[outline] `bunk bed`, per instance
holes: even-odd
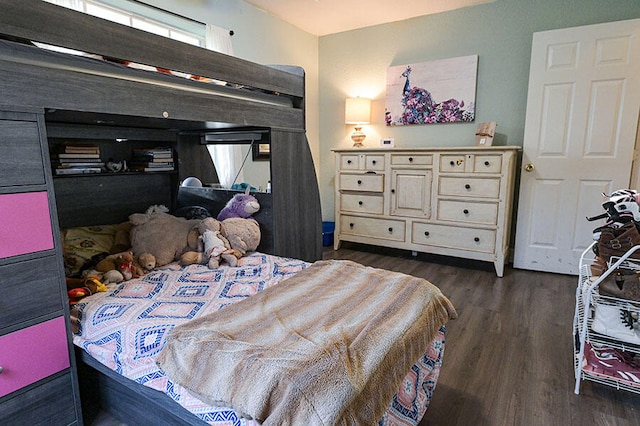
[[[232,135],[234,140],[248,142],[253,134],[267,135],[261,140],[270,145],[270,193],[258,194],[262,208],[257,218],[263,237],[257,252],[242,259],[237,268],[255,268],[256,263],[271,265],[265,271],[290,271],[263,285],[268,290],[277,289],[281,280],[304,273],[322,257],[320,204],[316,175],[305,134],[304,73],[300,68],[263,66],[132,29],[36,0],[14,1],[0,0],[0,110],[34,112],[45,129],[44,147],[50,147],[63,140],[93,138],[114,151],[131,148],[133,141],[170,144],[180,157],[176,173],[101,174],[94,176],[53,178],[59,226],[65,230],[117,224],[152,205],[161,204],[171,207],[201,205],[213,213],[234,193],[213,188],[178,188],[185,177],[196,176],[215,184],[217,177],[206,154],[207,136]],[[107,355],[90,354],[91,344],[83,345],[84,332],[90,325],[78,321],[75,339],[84,415],[88,420],[100,406],[133,424],[214,424],[245,423],[241,415],[228,408],[232,419],[202,407],[202,401],[192,412],[175,401],[193,398],[172,394],[176,386],[170,379],[163,393],[118,374]],[[444,323],[457,314],[447,299],[427,281],[416,284],[430,295],[415,313],[428,312],[428,326],[422,326],[419,340],[427,339],[417,363],[391,378],[397,389],[402,383],[406,390],[389,396],[392,412],[385,412],[389,422],[401,420],[417,425],[427,407],[439,373],[444,345]],[[81,301],[78,320],[93,318],[96,325],[96,312],[103,312],[109,299],[127,292],[124,285]],[[135,282],[139,287],[157,282],[158,276],[211,273],[202,265],[191,265],[188,270],[173,263]],[[82,54],[71,55],[43,49],[40,43],[72,49]],[[164,71],[154,72],[131,68],[132,62]],[[394,354],[405,345],[415,351],[413,339],[396,345]],[[61,259],[64,236],[57,244]],[[45,172],[51,179],[51,167],[45,164]],[[221,274],[235,274],[227,268]],[[114,140],[125,141],[112,147]],[[48,160],[47,148],[42,155]]]

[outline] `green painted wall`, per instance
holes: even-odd
[[[394,138],[396,146],[409,147],[432,146],[472,146],[477,122],[498,121],[495,145],[522,145],[524,126],[532,34],[536,32],[640,17],[640,0],[617,0],[605,2],[597,0],[498,0],[496,2],[414,19],[325,36],[319,38],[320,136],[320,186],[324,220],[334,220],[334,166],[333,148],[350,148],[352,143],[349,137],[353,127],[344,124],[344,101],[346,97],[359,96],[372,98],[372,124],[363,129],[368,136],[364,145],[378,147],[380,138]],[[389,127],[384,126],[384,110],[387,67],[392,66],[474,54],[479,54],[476,102],[476,123],[424,125]]]

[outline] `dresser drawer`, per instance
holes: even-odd
[[[381,214],[383,213],[383,199],[382,195],[348,194],[340,194],[341,206],[341,210],[364,213]]]
[[[0,337],[0,366],[4,369],[0,375],[0,397],[8,394],[23,387],[70,367],[65,318],[62,316]]]
[[[421,154],[417,155],[407,154],[391,154],[391,165],[432,165],[433,159],[432,155],[427,155]]]
[[[52,249],[54,248],[47,192],[31,192],[29,193],[21,193],[0,195],[0,259],[18,255]],[[29,230],[27,238],[24,230]]]
[[[465,172],[465,167],[467,160],[467,156],[464,154],[443,154],[445,155],[440,155],[439,170],[441,172],[451,173],[452,172]]]
[[[29,426],[37,424],[48,425],[75,425],[79,415],[76,410],[71,372],[67,372],[30,390],[27,395],[17,395],[0,403],[0,424],[16,426],[20,425]]]
[[[359,154],[355,154],[351,155],[345,154],[339,156],[340,160],[340,170],[359,170],[360,166],[359,165]]]
[[[497,224],[498,214],[498,203],[492,203],[471,202],[447,200],[439,200],[437,203],[437,220],[452,221],[479,224],[493,225]]]
[[[0,327],[10,327],[28,318],[46,315],[63,309],[67,297],[61,293],[60,273],[57,256],[47,256],[40,258],[0,266],[0,311]]]
[[[385,167],[384,155],[365,155],[364,159],[365,161],[365,170],[370,171],[384,171]]]
[[[45,184],[45,177],[41,145],[37,122],[33,121],[6,120],[0,119],[0,149],[2,153],[0,157],[0,186],[4,187],[11,186],[34,184]]]
[[[340,216],[340,232],[344,234],[398,241],[405,241],[405,221],[358,217],[346,215]]]
[[[412,229],[412,243],[430,245],[441,247],[467,250],[490,253],[495,251],[496,232],[493,230],[466,228],[451,226],[430,224],[414,222]]]
[[[354,191],[379,192],[383,192],[384,188],[384,175],[380,174],[340,174],[339,177],[340,181],[339,190]]]
[[[474,172],[481,173],[498,173],[501,171],[502,163],[502,155],[474,155]]]
[[[471,197],[492,198],[497,199],[500,191],[500,178],[485,178],[463,177],[440,177],[438,191],[438,195],[461,196]]]

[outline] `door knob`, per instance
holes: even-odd
[[[528,163],[524,165],[524,170],[527,172],[532,172],[535,168],[534,164],[530,163]]]

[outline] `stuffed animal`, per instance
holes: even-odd
[[[150,253],[141,253],[138,257],[134,259],[133,265],[136,273],[141,276],[153,270],[156,266],[156,260],[154,255]]]
[[[108,291],[106,285],[99,280],[98,277],[92,276],[91,277],[79,278],[66,278],[66,282],[70,304],[76,304],[81,298],[100,292]]]
[[[202,220],[198,226],[198,229],[201,235],[202,247],[198,246],[198,251],[192,251],[184,253],[181,257],[181,265],[187,265],[196,263],[201,264],[207,264],[210,269],[216,269],[219,267],[221,258],[227,258],[229,255],[234,261],[236,259],[230,247],[228,240],[220,234],[221,225],[219,221],[213,218],[209,217]]]
[[[237,194],[229,200],[223,209],[218,213],[217,219],[220,221],[230,218],[238,217],[241,218],[248,218],[260,209],[260,205],[256,198],[248,193],[250,189],[248,187],[244,194]]]
[[[155,212],[148,214],[136,213],[129,216],[132,225],[131,234],[131,243],[133,254],[138,257],[146,252],[155,256],[157,268],[179,259],[184,252],[196,250],[199,233],[197,227],[201,220],[189,220],[161,212]]]
[[[133,278],[133,253],[126,251],[121,253],[109,255],[96,264],[95,270],[103,274],[106,272],[115,270],[121,273],[125,281],[127,281]]]
[[[233,251],[233,255],[223,256],[224,259],[233,266],[237,266],[237,259],[243,256],[250,251],[255,251],[259,245],[261,236],[259,224],[255,219],[249,218],[228,218],[221,222],[221,235],[225,237],[229,242],[230,246]]]

